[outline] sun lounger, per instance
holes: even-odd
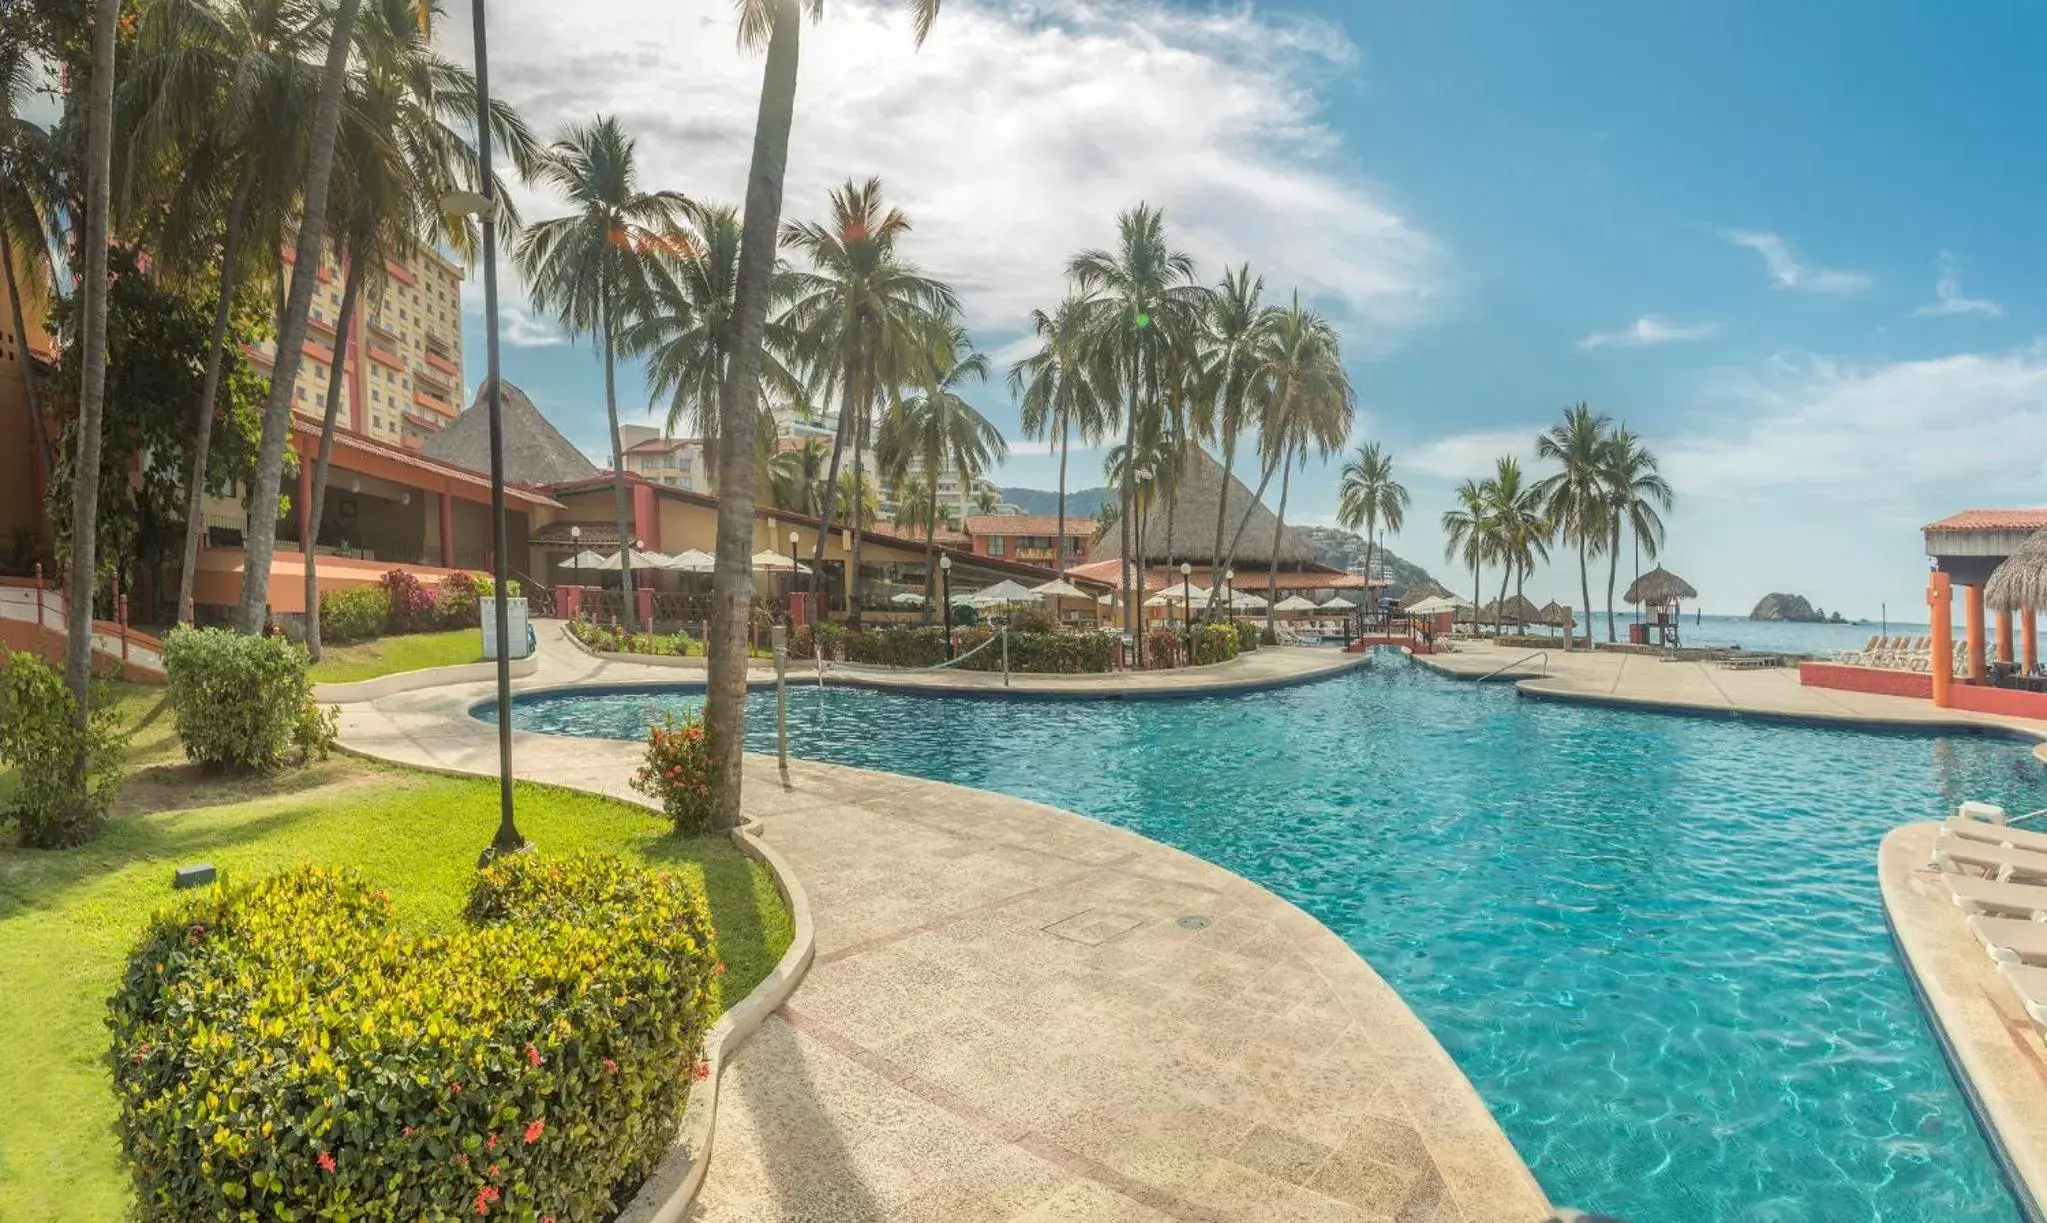
[[[2047,832],[2016,828],[2006,825],[1959,817],[1951,817],[1943,822],[1943,832],[1954,836],[2047,854]]]
[[[2047,881],[2047,853],[2015,848],[1951,834],[1944,829],[1935,844],[1930,864],[1934,870],[1962,872],[1972,870],[1980,875],[2002,881],[2018,878]]]
[[[2000,963],[1999,970],[2013,989],[2027,1013],[2038,1023],[2047,1026],[2047,968],[2011,963]]]
[[[2047,923],[2027,919],[1978,915],[1967,918],[1968,928],[1984,945],[1994,959],[2001,963],[2047,962]]]
[[[2047,918],[2047,886],[1997,881],[1963,874],[1945,874],[1943,878],[1953,902],[1966,913],[1972,915],[2018,916],[2031,919]]]

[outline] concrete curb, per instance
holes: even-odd
[[[496,662],[480,662],[403,671],[359,681],[313,684],[314,699],[321,704],[347,704],[373,700],[399,693],[444,685],[492,680],[496,675]],[[528,678],[537,671],[540,654],[536,651],[523,658],[510,660],[510,672],[513,678]]]

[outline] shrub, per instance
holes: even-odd
[[[480,624],[479,608],[482,595],[482,586],[490,580],[465,572],[457,572],[447,576],[433,593],[434,605],[433,619],[437,627],[448,628],[476,627]]]
[[[222,629],[179,628],[166,637],[163,653],[168,681],[168,700],[186,756],[201,766],[239,772],[263,772],[277,769],[296,753],[298,761],[325,757],[335,738],[336,711],[323,714],[314,701],[307,675],[308,658],[304,647],[280,637],[249,637]]]
[[[385,630],[393,635],[427,631],[434,627],[437,610],[435,596],[423,586],[415,575],[403,570],[394,569],[383,575],[382,584],[387,593],[389,601]]]
[[[1182,650],[1183,639],[1179,630],[1168,628],[1155,628],[1149,631],[1147,639],[1149,665],[1155,668],[1178,666]]]
[[[98,835],[122,776],[123,735],[106,693],[90,693],[88,718],[82,736],[75,723],[76,699],[57,671],[37,655],[0,650],[0,762],[12,766],[18,782],[11,805],[0,814],[13,819],[23,845],[53,848],[83,844]],[[72,779],[81,751],[85,763],[83,792],[73,788]]]
[[[1237,630],[1233,625],[1212,623],[1198,626],[1193,630],[1194,650],[1194,661],[1197,665],[1222,662],[1235,658],[1239,650]]]
[[[321,636],[324,643],[341,644],[371,639],[381,634],[389,617],[390,599],[388,591],[383,586],[363,586],[345,590],[321,592],[319,606]]]
[[[641,633],[637,634],[613,625],[598,624],[579,617],[568,625],[569,633],[588,648],[598,652],[688,657],[704,655],[706,647],[704,643],[684,633],[666,634]]]
[[[925,667],[946,661],[946,633],[942,626],[915,628],[892,626],[879,629],[843,631],[841,658],[846,662],[893,667]],[[964,635],[956,627],[953,635],[957,652],[963,653],[970,647],[964,643]]]
[[[962,604],[952,607],[951,620],[955,627],[965,626],[972,627],[980,625],[984,617],[979,609],[969,604]]]
[[[1276,631],[1270,625],[1259,629],[1259,641],[1261,646],[1276,646],[1278,642]]]
[[[1026,606],[1015,609],[1009,617],[1007,623],[1012,633],[1038,633],[1049,634],[1059,632],[1060,626],[1055,616],[1040,607]]]
[[[1103,633],[1021,633],[1012,631],[1009,636],[1008,659],[1010,670],[1021,673],[1103,673],[1114,669],[1119,642],[1115,635]],[[959,664],[966,670],[999,671],[1003,663],[1002,646],[994,645]],[[975,644],[991,635],[988,630],[969,630],[976,634]],[[962,643],[961,654],[970,647]]]
[[[715,763],[703,722],[696,713],[678,718],[670,713],[649,730],[646,762],[636,773],[631,784],[635,790],[660,801],[679,834],[691,835],[711,829],[714,816]]]
[[[142,1217],[164,1219],[602,1219],[645,1178],[672,1140],[692,1084],[718,973],[708,912],[696,885],[599,855],[551,861],[516,853],[479,871],[467,907],[468,928],[448,936],[416,937],[394,927],[389,899],[351,872],[305,866],[243,886],[217,887],[157,914],[143,933],[108,1009],[119,1132]]]
[[[1238,649],[1240,653],[1247,652],[1257,649],[1262,641],[1259,626],[1249,621],[1237,621],[1234,626],[1238,637]]]

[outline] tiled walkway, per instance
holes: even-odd
[[[1407,1007],[1343,942],[1297,909],[1223,869],[1105,824],[1006,797],[902,777],[796,761],[785,780],[770,760],[749,757],[745,804],[807,888],[817,929],[817,961],[788,1004],[737,1053],[726,1070],[709,1173],[690,1217],[701,1220],[1337,1220],[1415,1223],[1537,1223],[1547,1211],[1539,1188],[1467,1082]],[[495,768],[495,729],[465,714],[490,688],[471,684],[343,707],[342,734],[349,747],[396,761],[478,771]],[[518,734],[514,755],[520,775],[622,794],[637,746]],[[530,686],[629,679],[616,664],[598,664],[552,641]]]

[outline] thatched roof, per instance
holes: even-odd
[[[554,427],[520,388],[506,381],[501,396],[505,481],[515,484],[548,485],[586,479],[598,474],[599,469]],[[421,449],[425,456],[487,474],[490,468],[487,379],[480,385],[475,402],[453,421],[425,441]]]
[[[1517,594],[1502,600],[1497,599],[1487,603],[1480,613],[1480,619],[1487,621],[1496,620],[1519,623],[1538,623],[1541,618],[1541,611],[1533,602],[1522,595]]]
[[[1156,499],[1148,511],[1143,530],[1146,560],[1151,563],[1186,560],[1205,561],[1214,551],[1217,501],[1225,502],[1225,546],[1253,498],[1251,490],[1239,479],[1226,477],[1220,465],[1197,444],[1187,443],[1185,469],[1176,489],[1170,514],[1166,499]],[[1238,569],[1270,567],[1277,516],[1262,503],[1256,503],[1238,544],[1235,558]],[[1313,567],[1317,559],[1314,550],[1289,529],[1281,536],[1278,560]],[[1089,562],[1121,557],[1121,530],[1112,526],[1090,550]],[[1165,538],[1169,516],[1172,524],[1172,539]]]
[[[1697,590],[1677,575],[1659,566],[1635,579],[1626,592],[1623,600],[1630,604],[1660,604],[1674,600],[1697,599]]]
[[[1540,608],[1540,622],[1546,625],[1556,627],[1564,627],[1568,625],[1571,617],[1568,609],[1556,601],[1552,601]]]
[[[1985,604],[1995,610],[2016,611],[2047,606],[2047,528],[2032,534],[1993,571],[1984,589]]]

